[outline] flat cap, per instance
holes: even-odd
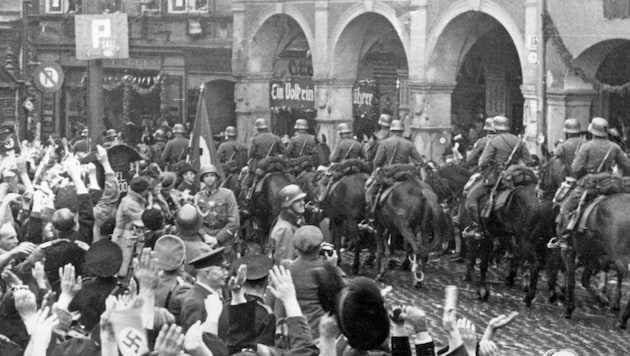
[[[309,253],[315,250],[320,246],[323,241],[323,235],[320,229],[313,225],[306,225],[297,229],[294,234],[293,239],[293,244],[295,248],[301,252],[305,253]]]
[[[148,190],[151,185],[151,183],[149,179],[143,176],[135,176],[131,181],[129,185],[129,188],[133,191],[137,193],[147,190]]]
[[[84,261],[84,271],[89,274],[99,277],[112,277],[117,273],[121,266],[123,257],[121,248],[115,243],[107,239],[102,239],[92,244],[85,254]]]
[[[223,254],[225,247],[219,247],[221,248],[214,249],[206,253],[205,253],[190,261],[187,263],[195,269],[201,269],[214,266],[223,266],[224,260]]]
[[[185,261],[185,244],[180,238],[174,235],[163,235],[156,242],[154,248],[159,268],[165,271],[173,271],[182,265]]]
[[[261,254],[255,255],[247,255],[235,261],[234,266],[234,274],[242,264],[247,266],[247,280],[253,281],[262,279],[268,277],[269,271],[273,266],[273,261],[265,255]]]

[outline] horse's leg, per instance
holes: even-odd
[[[617,295],[616,300],[621,301],[621,297],[622,281],[624,276],[627,271],[625,267],[617,266],[617,276],[618,280],[617,287]],[[622,329],[626,329],[627,323],[630,318],[630,298],[627,303],[624,311],[620,318],[618,326]]]
[[[550,252],[549,259],[547,263],[548,284],[547,282],[549,296],[547,301],[550,303],[555,303],[559,298],[557,290],[557,279],[560,268],[559,263],[561,263],[561,258],[558,251],[555,249]]]
[[[376,238],[376,247],[377,252],[376,265],[377,275],[375,279],[378,281],[383,281],[387,267],[386,269],[386,263],[382,260],[384,260],[385,249],[386,239],[386,235],[382,227],[378,227],[375,238]]]
[[[349,239],[353,242],[354,246],[354,252],[355,250],[352,267],[352,271],[354,275],[358,275],[360,272],[360,261],[362,246],[359,235],[360,231],[358,230],[357,225],[352,221],[344,220],[345,229],[344,230]]]
[[[603,306],[608,305],[608,299],[602,293],[598,288],[594,288],[591,282],[591,278],[594,274],[595,267],[592,262],[588,261],[590,262],[586,264],[582,275],[581,282],[582,286],[586,289],[590,296]],[[599,273],[595,275],[598,278]],[[605,271],[600,273],[606,273]]]
[[[530,268],[531,270],[529,282],[529,287],[524,300],[526,306],[530,307],[532,302],[535,297],[540,270],[543,264],[543,256],[535,256],[533,260],[532,266]]]
[[[464,243],[465,241],[466,247],[466,253],[464,257],[466,269],[464,281],[472,282],[472,276],[476,262],[476,260],[478,255],[479,243],[472,238],[465,238]]]
[[[563,258],[566,268],[565,284],[567,297],[565,314],[565,318],[569,319],[572,313],[575,309],[575,297],[574,293],[575,285],[575,262],[576,252],[574,248],[570,248],[562,251]]]
[[[486,283],[486,279],[488,267],[492,256],[493,250],[493,242],[486,238],[481,243],[481,251],[480,274],[480,278],[479,283],[478,294],[481,300],[487,301],[490,295],[490,291]]]

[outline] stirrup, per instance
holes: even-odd
[[[547,248],[551,249],[555,249],[559,248],[564,249],[568,248],[568,245],[567,240],[565,235],[564,235],[560,237],[552,237],[547,244]]]
[[[372,234],[376,233],[376,229],[372,226],[372,222],[367,219],[363,219],[359,224],[357,224],[358,229]]]
[[[477,240],[482,240],[485,236],[484,234],[478,231],[476,227],[468,226],[462,232],[462,236],[465,238],[473,238]]]

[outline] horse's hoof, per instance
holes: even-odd
[[[555,304],[558,300],[559,298],[557,294],[555,293],[554,293],[549,296],[548,301],[551,304]]]
[[[611,309],[612,311],[617,312],[620,310],[620,306],[618,302],[616,302],[612,304]]]
[[[573,310],[575,308],[567,308],[564,313],[564,318],[567,319],[571,319]]]
[[[532,302],[533,298],[528,296],[526,296],[523,301],[526,307],[530,307],[532,306]]]
[[[483,301],[487,301],[489,298],[490,294],[489,290],[485,287],[480,287],[477,292],[479,300]]]
[[[405,258],[401,265],[401,270],[405,271],[409,271],[411,268],[411,263],[409,259],[407,258]]]
[[[417,289],[421,289],[423,285],[422,281],[415,281],[413,285],[413,287]]]
[[[604,295],[599,295],[597,299],[600,305],[600,306],[605,307],[609,305],[610,304],[608,298]]]
[[[617,327],[620,329],[625,330],[627,326],[627,320],[622,320],[617,323]]]

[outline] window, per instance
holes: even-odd
[[[159,0],[141,0],[140,4],[141,6],[141,13],[147,12],[150,13],[159,13],[161,10],[161,1]]]
[[[608,19],[622,18],[626,18],[630,17],[630,0],[603,0],[603,9],[604,17]]]
[[[168,5],[168,11],[171,13],[199,12],[209,12],[209,4],[210,0],[169,0]]]
[[[62,13],[66,12],[63,10],[66,10],[64,5],[66,5],[64,0],[46,0],[45,5],[45,12],[48,13]]]

